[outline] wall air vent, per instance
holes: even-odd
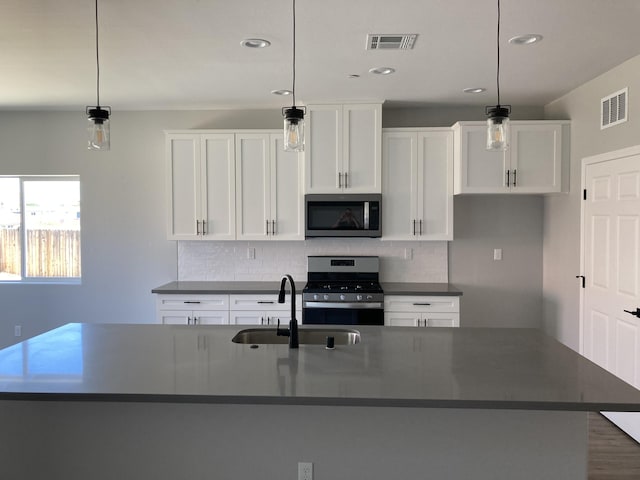
[[[601,99],[601,129],[608,128],[627,121],[628,117],[628,87],[621,90]]]
[[[367,37],[367,50],[385,49],[386,50],[404,50],[413,49],[418,34],[369,34]]]

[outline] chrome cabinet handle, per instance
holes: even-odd
[[[429,306],[432,304],[430,303],[413,303],[414,306]]]
[[[342,188],[342,174],[340,171],[338,174],[338,187],[341,188]]]
[[[276,221],[274,220],[272,220],[272,235],[276,235]]]
[[[419,221],[419,234],[422,235],[423,233],[423,229],[422,224],[423,226],[423,221],[421,218]]]
[[[513,174],[513,187],[516,187],[517,185],[517,171],[518,170],[514,169]]]
[[[206,227],[206,221],[204,220],[202,220],[202,235],[205,235],[206,234],[206,230],[205,225]]]
[[[416,221],[414,218],[413,223],[413,234],[415,237],[416,233]]]
[[[202,302],[198,301],[183,301],[184,304],[199,304]]]
[[[187,325],[191,325],[191,317],[188,316],[187,319]]]
[[[200,221],[198,220],[196,220],[196,235],[200,235]]]
[[[349,188],[348,176],[348,172],[345,172],[344,175],[344,186],[345,188]]]
[[[265,220],[266,224],[266,234],[268,237],[269,233],[269,220]]]
[[[508,170],[506,170],[506,186],[509,187],[510,185],[510,171]]]
[[[257,301],[258,304],[273,304],[276,302],[272,301]]]
[[[197,317],[193,317],[193,325],[197,325],[199,320],[198,319]]]

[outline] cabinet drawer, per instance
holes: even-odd
[[[229,295],[159,295],[157,299],[157,311],[168,310],[187,310],[191,311],[206,310],[229,310]]]
[[[384,302],[384,309],[388,312],[459,312],[459,297],[455,296],[416,296],[386,295]]]
[[[285,296],[285,303],[278,303],[278,294],[269,294],[267,295],[230,295],[230,310],[257,311],[284,310],[290,309],[290,295]],[[302,305],[302,295],[296,295],[296,309],[299,310]]]

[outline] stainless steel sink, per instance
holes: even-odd
[[[360,342],[360,332],[356,330],[346,329],[333,329],[305,328],[301,327],[299,330],[299,344],[327,345],[327,337],[334,337],[334,345],[353,345]],[[252,328],[239,331],[232,339],[232,342],[244,344],[287,344],[289,340],[287,336],[277,336],[275,328]]]

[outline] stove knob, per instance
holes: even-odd
[[[323,297],[324,300],[329,300],[329,296],[328,294],[324,294]]]
[[[345,295],[340,294],[342,295],[340,295],[340,300],[345,300]]]
[[[362,295],[358,294],[356,297],[357,300],[360,301],[363,299]]]
[[[371,300],[373,299],[372,295],[367,295],[367,300]]]
[[[319,295],[318,294],[314,294],[313,297],[314,300],[318,300],[319,299]]]

